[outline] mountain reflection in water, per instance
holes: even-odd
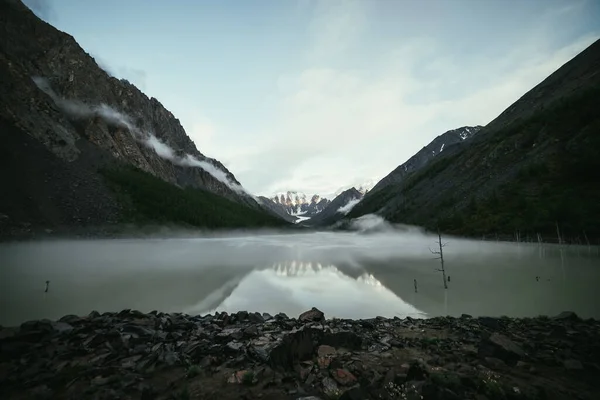
[[[199,314],[218,312],[235,312],[245,310],[265,312],[273,314],[283,312],[293,317],[314,306],[327,311],[327,317],[350,318],[370,318],[378,315],[388,317],[427,317],[424,313],[403,300],[387,288],[371,274],[363,272],[356,277],[350,276],[334,265],[309,262],[290,261],[275,264],[269,268],[253,270],[242,278],[230,280],[221,287],[211,293],[199,303],[185,310],[186,313]]]

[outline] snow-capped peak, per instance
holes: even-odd
[[[269,198],[275,203],[283,205],[288,214],[296,216],[305,215],[309,217],[322,211],[331,201],[316,194],[310,196],[298,191],[288,191],[286,192],[282,192],[276,193]]]

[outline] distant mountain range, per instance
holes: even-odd
[[[360,202],[364,195],[362,192],[353,187],[337,195],[324,210],[303,223],[303,224],[311,226],[328,225],[344,217]]]
[[[289,191],[284,193],[277,193],[270,198],[274,203],[283,207],[290,216],[302,215],[306,217],[311,217],[319,213],[329,205],[330,200],[320,197],[320,195],[316,194],[309,196],[301,192]]]

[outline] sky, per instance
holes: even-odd
[[[74,38],[105,70],[138,86],[148,96],[155,97],[178,118],[200,152],[223,162],[249,192],[259,195],[269,195],[290,190],[330,197],[344,188],[366,184],[374,184],[440,134],[465,125],[485,125],[534,86],[600,37],[600,1],[594,0],[347,0],[178,0],[170,1],[148,0],[24,0],[37,15]]]

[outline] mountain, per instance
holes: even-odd
[[[455,151],[457,147],[463,145],[469,141],[481,128],[481,126],[466,126],[460,128],[448,131],[437,137],[430,143],[418,152],[407,161],[398,167],[375,185],[361,185],[358,189],[354,188],[342,192],[336,197],[337,203],[334,199],[331,204],[336,203],[337,207],[335,205],[330,208],[326,208],[323,212],[321,218],[312,218],[309,224],[323,226],[332,224],[344,218],[351,210],[351,209],[346,212],[338,212],[341,203],[345,204],[354,198],[361,199],[368,194],[370,194],[368,198],[372,198],[372,194],[385,188],[385,187],[399,185],[403,179],[424,167],[430,161],[444,152],[451,153]],[[352,207],[353,208],[359,202],[355,202]],[[358,192],[357,196],[354,192]]]
[[[258,196],[259,202],[263,208],[267,210],[273,214],[286,221],[291,223],[295,223],[297,221],[298,217],[289,214],[286,207],[282,204],[276,203],[273,200],[263,196]]]
[[[600,114],[597,109],[600,102],[600,41],[597,41],[528,92],[469,140],[455,146],[452,152],[444,150],[422,168],[397,180],[390,180],[377,185],[347,216],[353,218],[375,212],[390,221],[419,225],[431,229],[439,228],[447,233],[477,237],[495,235],[535,239],[539,233],[544,241],[557,237],[557,227],[563,239],[584,243],[600,239],[600,187],[597,176],[600,165]]]
[[[448,131],[440,135],[413,156],[407,161],[398,167],[375,185],[370,192],[375,192],[384,188],[389,185],[398,185],[407,176],[417,171],[425,166],[430,161],[444,152],[452,152],[456,148],[450,148],[460,143],[467,141],[475,135],[483,127],[479,126],[467,126]]]
[[[310,219],[303,222],[305,225],[318,226],[323,226],[332,224],[347,215],[359,202],[363,197],[363,193],[353,187],[341,193],[330,202],[324,210]]]
[[[293,215],[302,215],[306,217],[311,217],[321,212],[330,202],[330,200],[321,197],[317,194],[312,195],[310,197],[303,193],[294,191],[287,191],[289,192],[275,194],[271,199],[274,203],[283,206],[288,214]]]
[[[129,82],[109,76],[77,43],[74,38],[39,19],[19,0],[0,0],[0,29],[3,39],[0,43],[0,120],[3,136],[0,213],[0,230],[41,227],[96,225],[135,221],[164,221],[175,216],[175,222],[203,226],[246,226],[246,216],[249,225],[271,224],[274,220],[240,184],[232,173],[220,162],[199,152],[177,119],[154,98],[149,98]],[[147,192],[150,187],[163,188],[166,196]],[[194,202],[205,209],[201,212],[194,209]]]

